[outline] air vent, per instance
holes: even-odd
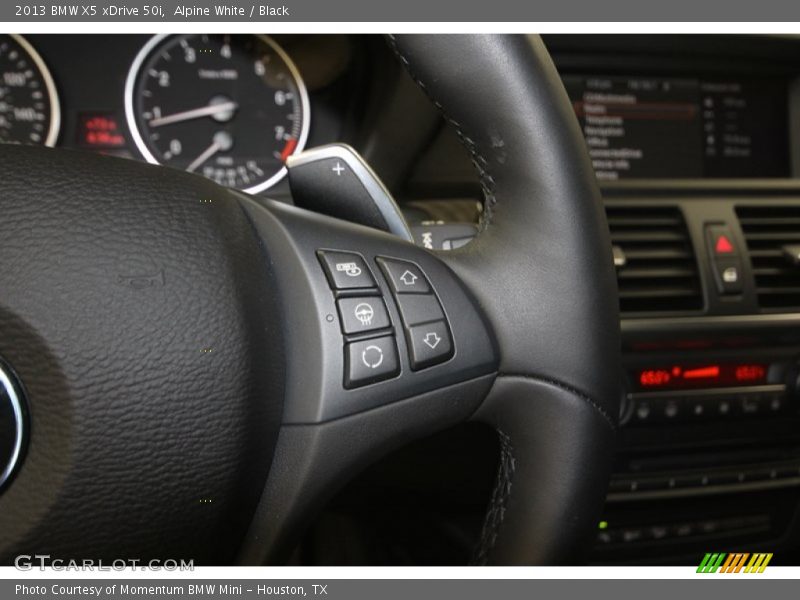
[[[682,214],[677,207],[661,206],[606,206],[617,270],[621,312],[630,315],[636,313],[674,313],[700,310],[703,306],[703,297],[695,257]]]
[[[788,251],[794,246],[800,245],[800,206],[785,205],[781,206],[737,206],[737,212],[747,245],[754,275],[758,300],[760,307],[767,310],[788,309],[800,309],[800,268],[794,263]]]

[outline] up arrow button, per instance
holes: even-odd
[[[426,278],[422,271],[416,264],[398,259],[386,258],[380,257],[377,260],[396,294],[425,294],[430,292],[430,287]]]
[[[419,277],[415,275],[408,270],[406,270],[400,277],[401,282],[406,286],[413,286],[418,278]]]

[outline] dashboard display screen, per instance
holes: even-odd
[[[582,128],[598,179],[606,180],[637,178],[695,178],[790,177],[787,86],[783,83],[771,80],[734,81],[667,78],[565,75],[563,80]]]
[[[726,364],[680,365],[675,365],[637,370],[634,374],[637,389],[641,391],[654,390],[680,390],[684,389],[726,387],[748,385],[758,385],[767,383],[769,369],[768,365],[747,363],[739,364]]]

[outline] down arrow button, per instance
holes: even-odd
[[[410,349],[411,369],[417,370],[447,361],[453,354],[453,344],[446,323],[442,320],[411,327],[407,331]]]

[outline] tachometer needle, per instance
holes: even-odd
[[[203,117],[216,115],[220,113],[228,112],[232,112],[238,109],[238,104],[232,100],[227,102],[214,103],[201,107],[153,119],[148,122],[149,127],[157,127]]]
[[[193,172],[201,165],[207,160],[219,151],[223,147],[216,141],[215,141],[205,150],[185,169],[189,172]]]

